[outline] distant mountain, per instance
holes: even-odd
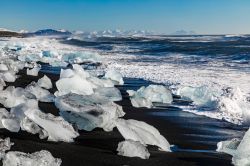
[[[192,31],[179,30],[175,32],[170,35],[185,35],[183,36],[188,35],[196,35],[196,32]]]
[[[44,30],[39,30],[35,32],[27,33],[26,32],[26,36],[68,36],[72,34],[71,32],[65,30],[61,30],[47,29],[42,29]]]

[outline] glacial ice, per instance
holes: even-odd
[[[16,78],[16,76],[14,72],[8,71],[7,72],[1,73],[2,77],[3,80],[7,82],[15,82]]]
[[[77,125],[79,129],[83,129],[89,131],[90,131],[97,127],[102,128],[106,131],[111,131],[115,126],[114,122],[118,117],[122,117],[125,114],[120,106],[110,101],[106,98],[94,95],[81,95],[73,93],[58,97],[55,100],[55,104],[60,111],[60,115],[66,120]]]
[[[168,103],[168,104],[172,103],[173,99],[171,91],[166,88],[162,85],[149,85],[149,86],[145,88],[144,86],[137,90],[138,91],[129,90],[127,91],[130,97],[132,105],[135,107],[145,107],[150,108],[154,105],[151,103],[155,102],[162,103]]]
[[[77,65],[73,65],[73,70],[69,69],[63,70],[62,68],[60,75],[60,79],[56,82],[56,86],[58,90],[59,91],[55,94],[58,96],[63,95],[70,93],[75,93],[85,95],[89,95],[94,93],[93,89],[93,85],[88,81],[87,82],[86,78],[89,77],[89,73],[85,72],[81,66]]]
[[[36,76],[38,76],[38,71],[39,73],[40,69],[39,67],[35,67],[31,69],[27,69],[27,75]]]
[[[72,126],[61,117],[57,117],[49,113],[47,114],[39,110],[38,105],[38,101],[33,99],[29,99],[31,100],[28,100],[24,103],[17,106],[11,109],[10,114],[11,114],[16,118],[17,118],[20,124],[22,130],[24,130],[33,134],[38,134],[41,139],[47,138],[48,136],[48,140],[53,141],[57,141],[72,142],[74,138],[78,136],[78,133],[74,130]]]
[[[140,142],[131,140],[126,140],[121,142],[118,145],[117,152],[118,150],[118,155],[129,157],[139,157],[143,159],[148,159],[150,155],[150,154],[144,144],[143,146]]]
[[[215,93],[211,91],[208,87],[204,86],[198,87],[191,87],[185,86],[187,87],[182,87],[179,89],[178,90],[177,94],[181,96],[182,98],[193,101],[193,103],[199,106],[216,106],[216,98],[217,100]]]
[[[102,61],[102,57],[98,54],[94,52],[89,52],[85,51],[83,52],[79,52],[67,53],[62,56],[62,60],[66,62],[68,62],[72,64],[77,64],[87,62],[100,62]]]
[[[5,156],[5,151],[6,151],[10,150],[11,146],[15,144],[11,142],[10,143],[10,138],[1,139],[0,137],[0,160],[4,158]]]
[[[123,85],[124,83],[123,79],[122,74],[115,70],[108,70],[105,74],[105,76],[104,77],[113,81],[114,81],[114,84],[117,85]]]
[[[8,67],[4,64],[0,64],[0,72],[7,71],[8,71]]]
[[[67,122],[61,117],[57,117],[49,113],[47,114],[44,113],[39,110],[33,109],[31,109],[24,112],[25,116],[26,116],[31,120],[43,128],[48,134],[48,140],[52,141],[56,141],[73,142],[73,139],[79,135],[68,122]]]
[[[23,88],[19,88],[19,87],[16,88],[12,86],[10,86],[5,89],[6,90],[1,91],[0,96],[0,103],[4,105],[5,107],[9,108],[14,107],[22,103],[26,102],[27,98],[27,94],[28,95]]]
[[[39,79],[37,83],[39,87],[40,86],[41,88],[50,89],[52,88],[52,83],[50,79],[45,75],[43,77]]]
[[[46,102],[53,102],[54,100],[54,96],[47,90],[42,88],[37,84],[39,83],[34,82],[30,83],[27,87],[26,85],[25,91],[30,93],[36,96],[36,97],[39,101]]]
[[[57,158],[54,158],[51,153],[45,150],[43,150],[29,154],[22,152],[15,151],[11,151],[7,153],[3,160],[3,166],[60,166],[62,162],[62,160]]]
[[[216,151],[221,152],[223,152],[229,154],[233,156],[234,155],[237,148],[240,143],[241,140],[237,138],[233,138],[232,140],[220,141],[222,142],[217,143],[217,147]]]
[[[122,96],[120,92],[117,88],[113,87],[104,87],[96,89],[95,88],[94,93],[95,95],[100,96],[104,98],[108,98],[111,101],[118,101],[122,100]]]
[[[222,111],[231,114],[237,115],[243,118],[243,123],[248,124],[250,124],[250,105],[243,93],[239,88],[235,88],[233,89],[227,89],[228,93],[220,98],[220,100],[218,104],[220,111]]]
[[[122,119],[118,119],[116,122],[116,126],[119,131],[123,137],[127,140],[139,141],[141,144],[146,145],[146,144],[158,146],[161,150],[169,152],[171,151],[170,146],[170,145],[166,139],[162,136],[156,128],[144,122],[131,119],[127,120]]]
[[[234,154],[232,159],[232,163],[236,166],[249,166],[250,164],[250,142],[249,144],[250,138],[250,129],[248,129],[236,150]]]
[[[0,79],[0,91],[2,91],[6,85],[5,81],[1,78]]]

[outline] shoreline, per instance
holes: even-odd
[[[149,150],[151,154],[150,158],[148,160],[144,160],[137,158],[131,158],[118,156],[116,150],[118,143],[124,139],[116,129],[111,132],[105,132],[100,129],[96,129],[90,132],[83,131],[79,131],[80,136],[76,138],[74,143],[52,142],[39,139],[38,135],[33,135],[23,131],[16,133],[11,133],[4,129],[0,129],[0,133],[1,137],[10,137],[11,141],[15,143],[11,150],[12,151],[33,152],[44,149],[50,151],[54,157],[62,159],[62,166],[77,165],[136,165],[142,164],[147,166],[152,165],[230,165],[231,161],[231,156],[224,154],[215,152],[215,143],[229,138],[230,134],[232,138],[232,132],[235,135],[241,136],[240,132],[232,129],[236,126],[229,123],[181,111],[179,108],[171,106],[164,106],[160,108],[147,109],[143,108],[136,108],[132,107],[125,89],[136,89],[140,86],[150,84],[147,81],[139,79],[125,79],[125,86],[117,86],[121,91],[123,98],[123,100],[117,103],[123,107],[124,112],[127,112],[123,119],[134,119],[143,121],[157,128],[160,132],[171,144],[176,146],[177,150],[172,153],[162,152],[158,151],[155,147],[149,146]],[[26,70],[22,70],[17,74],[21,76],[13,83],[7,83],[7,87],[11,85],[18,87],[24,87],[33,81],[36,81],[45,74],[50,78],[53,84],[53,89],[49,91],[54,94],[55,90],[55,82],[59,77],[58,75],[39,72],[38,77],[26,75]],[[58,110],[53,103],[47,103],[39,102],[39,106],[42,111],[56,115],[58,115]],[[158,113],[162,114],[160,117]]]

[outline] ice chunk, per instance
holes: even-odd
[[[250,129],[248,129],[248,130],[245,134],[242,140],[236,150],[234,154],[232,159],[232,163],[236,166],[249,166],[250,164],[250,142],[249,144],[250,140]]]
[[[8,71],[8,69],[7,65],[3,64],[0,64],[0,70],[1,72],[6,71]]]
[[[130,96],[131,104],[135,107],[142,107],[151,108],[153,105],[151,101],[146,99],[147,98],[142,97],[134,91],[133,90],[129,90],[127,91]]]
[[[6,85],[3,79],[1,77],[0,80],[0,91],[3,90],[3,89]]]
[[[108,70],[110,71],[107,71],[104,77],[111,80],[115,82],[115,84],[119,85],[123,85],[124,83],[123,79],[122,74],[117,71],[113,70]]]
[[[246,98],[242,92],[239,88],[235,88],[233,89],[227,89],[227,94],[221,97],[218,106],[219,104],[219,107],[220,111],[235,115],[242,117],[244,123],[246,124],[250,124],[250,105]]]
[[[18,88],[12,87],[14,86],[10,86],[8,87],[3,91],[1,91],[0,96],[0,103],[4,105],[5,107],[9,108],[14,107],[22,103],[25,103],[27,99],[26,95],[29,95],[23,91],[26,91],[22,88],[16,87]]]
[[[237,148],[240,143],[240,140],[237,138],[233,138],[235,139],[224,141],[222,141],[217,144],[217,148],[216,151],[221,152],[228,153],[226,154],[234,155]]]
[[[48,132],[48,140],[52,141],[56,141],[73,142],[73,138],[77,137],[79,134],[74,130],[72,126],[61,117],[56,117],[53,115],[49,113],[47,114],[44,113],[39,110],[34,109],[30,109],[24,112],[24,114],[31,120],[40,126],[45,130]]]
[[[118,155],[129,157],[139,157],[143,159],[148,159],[150,155],[150,154],[145,146],[140,143],[141,142],[130,140],[125,140],[127,141],[120,142],[118,145],[117,152],[118,150]]]
[[[36,54],[29,54],[27,55],[20,55],[18,56],[18,60],[22,61],[23,62],[37,62],[41,60],[41,59],[40,55]]]
[[[20,128],[20,125],[18,119],[13,115],[9,113],[6,109],[2,108],[0,108],[0,128],[5,128],[10,131],[13,132],[18,132]]]
[[[4,159],[5,154],[5,150],[6,151],[10,150],[11,146],[15,144],[11,142],[10,143],[10,138],[1,139],[0,137],[0,161],[3,157]]]
[[[83,129],[89,131],[90,131],[97,127],[103,128],[106,131],[111,131],[115,125],[114,122],[118,117],[122,117],[125,113],[123,112],[121,107],[114,103],[109,101],[107,98],[103,98],[99,96],[93,95],[84,95],[72,94],[69,94],[55,98],[55,105],[59,108],[61,112],[60,113],[66,120],[77,125],[79,129]]]
[[[72,64],[78,63],[91,62],[101,62],[102,60],[101,56],[98,54],[94,52],[90,52],[84,51],[86,52],[76,52],[64,54],[62,60],[68,62]]]
[[[120,92],[117,88],[113,87],[104,87],[96,89],[95,88],[94,93],[95,95],[107,98],[111,101],[118,101],[122,100],[122,97]]]
[[[54,158],[51,153],[45,150],[41,150],[41,151],[28,154],[23,152],[13,151],[7,153],[3,160],[3,166],[60,166],[62,162],[62,160],[57,158]]]
[[[40,78],[37,83],[38,85],[39,86],[46,89],[51,89],[52,87],[52,83],[50,79],[45,75],[43,76],[45,77]]]
[[[16,78],[16,77],[15,73],[14,73],[10,71],[6,72],[5,71],[2,75],[2,79],[7,82],[15,82]]]
[[[40,69],[39,67],[35,67],[32,69],[27,69],[27,75],[36,76],[38,76],[38,71],[39,73]]]
[[[155,102],[162,103],[168,103],[168,104],[172,103],[173,99],[171,91],[162,85],[149,85],[149,86],[145,88],[144,86],[137,90],[136,92],[132,90],[129,90],[127,91],[130,97],[132,105],[135,107],[145,107],[150,108],[154,105],[151,103]]]
[[[94,93],[93,88],[93,84],[92,86],[91,82],[87,81],[86,78],[89,77],[89,74],[83,70],[81,66],[77,65],[73,65],[73,70],[69,69],[65,70],[61,70],[60,78],[56,83],[56,84],[58,91],[56,94],[57,96],[64,95],[68,93],[74,93],[86,95],[89,95]]]
[[[33,82],[32,83],[28,85],[28,86],[24,89],[28,92],[36,96],[36,97],[39,101],[46,102],[53,102],[54,100],[54,95],[51,94],[48,90],[44,89],[39,86],[38,85],[37,83]]]
[[[116,125],[119,131],[123,137],[127,140],[139,141],[141,144],[146,145],[146,144],[153,145],[157,146],[162,150],[170,152],[170,145],[166,139],[162,136],[156,128],[144,122],[131,119],[127,120],[122,119],[118,119],[116,123]]]
[[[216,104],[217,100],[215,92],[212,92],[209,88],[205,86],[200,86],[202,87],[183,87],[178,90],[178,95],[179,95],[185,99],[193,101],[193,103],[199,106],[213,106],[211,107],[218,105]]]

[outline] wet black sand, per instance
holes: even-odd
[[[150,155],[150,159],[144,160],[137,158],[129,158],[116,155],[116,150],[118,143],[124,139],[116,129],[112,132],[105,132],[100,129],[97,129],[91,132],[79,131],[80,136],[76,138],[74,143],[53,142],[49,142],[45,140],[40,140],[38,135],[33,135],[26,132],[12,133],[4,129],[0,129],[0,138],[8,137],[16,144],[10,149],[13,151],[31,152],[39,151],[43,149],[51,152],[53,156],[62,159],[62,166],[87,166],[91,165],[98,166],[135,166],[139,165],[152,166],[182,166],[197,165],[204,166],[231,165],[231,156],[224,154],[215,152],[216,144],[219,141],[228,139],[234,137],[241,137],[243,133],[241,128],[228,123],[181,111],[179,108],[171,106],[160,106],[154,109],[136,108],[132,107],[128,97],[125,91],[127,89],[136,89],[141,86],[149,83],[145,81],[136,79],[126,79],[124,86],[117,87],[121,90],[123,97],[123,101],[117,103],[123,106],[124,111],[126,112],[125,119],[134,119],[144,121],[156,127],[160,132],[171,144],[176,145],[174,148],[175,152],[169,153],[159,151],[154,147],[149,147]],[[24,87],[33,81],[36,81],[45,74],[39,72],[39,77],[27,76],[24,71],[20,71],[20,76],[15,83],[7,84],[20,87]],[[40,108],[45,112],[49,112],[58,116],[58,110],[53,104],[47,103],[39,103]],[[46,74],[54,82],[58,79],[58,75],[50,74]],[[185,102],[175,99],[175,103],[183,104]],[[55,92],[55,88],[50,91]]]

